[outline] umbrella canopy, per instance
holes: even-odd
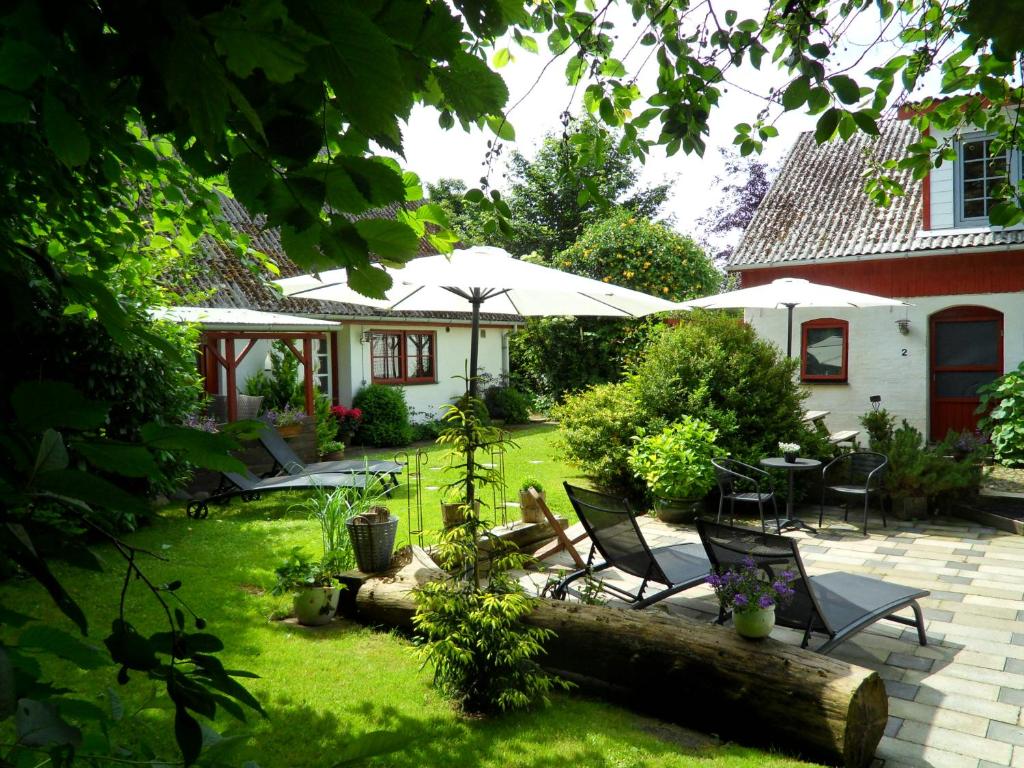
[[[362,305],[382,309],[439,312],[472,312],[469,371],[469,392],[475,396],[479,337],[479,316],[483,303],[489,313],[526,316],[592,315],[599,316],[636,317],[679,308],[675,303],[639,292],[516,259],[501,248],[474,247],[443,255],[414,259],[401,268],[384,268],[394,283],[383,299],[370,299],[349,288],[345,270],[336,270],[275,281],[286,295]],[[474,499],[473,445],[467,449],[467,501],[471,506]]]
[[[688,301],[675,305],[677,309],[776,308],[786,308],[788,312],[787,356],[791,356],[792,346],[792,329],[793,309],[798,306],[823,308],[852,307],[910,306],[907,302],[815,283],[800,278],[780,278],[767,284]]]
[[[286,295],[357,304],[381,309],[440,312],[471,312],[475,301],[486,302],[486,311],[495,314],[531,316],[586,315],[637,317],[657,312],[679,309],[674,303],[654,296],[516,259],[501,248],[476,247],[456,251],[448,256],[440,255],[414,259],[401,268],[384,268],[394,283],[383,300],[371,299],[349,288],[345,270],[335,270],[276,281]]]

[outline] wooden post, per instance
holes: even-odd
[[[237,420],[237,402],[236,369],[237,363],[235,355],[235,344],[233,335],[229,334],[224,337],[225,346],[226,376],[227,414],[229,423]]]

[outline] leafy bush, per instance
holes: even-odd
[[[568,458],[584,468],[602,485],[606,487],[641,492],[642,488],[629,468],[628,459],[633,437],[643,425],[652,430],[665,426],[665,422],[652,420],[642,409],[632,382],[598,385],[567,398],[563,404],[553,409],[553,417],[560,422],[559,447]]]
[[[494,386],[487,389],[485,393],[485,403],[490,415],[494,418],[503,419],[506,424],[521,424],[528,423],[530,414],[530,398],[515,387],[507,386]]]
[[[680,421],[668,426],[659,433],[648,435],[642,427],[634,438],[635,443],[629,454],[629,466],[637,476],[645,481],[650,491],[660,498],[673,499],[696,499],[705,496],[715,484],[715,476],[712,461],[716,454],[717,432],[706,422],[685,416]]]
[[[870,450],[877,450],[877,447],[891,441],[896,421],[895,417],[889,414],[887,410],[881,409],[877,411],[870,411],[861,416],[859,420],[868,435],[868,445]]]
[[[413,440],[413,429],[409,422],[408,409],[403,389],[374,384],[363,388],[353,398],[353,407],[361,410],[362,416],[356,435],[356,440],[359,444],[379,447],[402,446],[408,445]]]
[[[318,455],[322,455],[332,450],[338,450],[332,446],[336,441],[336,437],[338,433],[338,422],[332,410],[332,404],[329,396],[319,392],[314,399],[315,430]]]
[[[299,377],[299,361],[283,342],[278,340],[273,342],[270,352],[271,370],[269,376],[263,371],[258,371],[245,382],[244,393],[253,396],[260,396],[264,398],[262,406],[265,410],[282,410],[287,407],[303,409],[305,400],[304,383]]]
[[[977,412],[984,414],[979,421],[979,428],[990,433],[990,437],[995,459],[1008,466],[1024,466],[1024,361],[1014,370],[979,389],[981,401]]]
[[[799,443],[806,457],[829,457],[833,451],[826,437],[815,432],[802,421],[804,392],[794,380],[795,361],[784,358],[775,346],[758,338],[752,329],[729,315],[695,312],[674,327],[661,329],[622,384],[599,386],[569,398],[555,411],[561,422],[561,443],[567,457],[593,476],[601,485],[627,491],[640,490],[628,466],[628,453],[639,427],[652,434],[688,416],[704,421],[717,431],[719,452],[751,463],[777,452],[778,441]]]

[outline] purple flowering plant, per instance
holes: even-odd
[[[289,426],[301,423],[305,421],[307,416],[304,410],[293,408],[290,404],[286,404],[284,408],[279,410],[269,410],[264,413],[263,417],[268,423],[277,427]]]
[[[786,605],[796,592],[791,586],[796,577],[792,571],[784,570],[773,580],[758,566],[751,557],[747,555],[739,568],[732,567],[712,573],[707,577],[707,582],[713,589],[723,609],[740,613],[761,609],[773,608],[777,605]]]

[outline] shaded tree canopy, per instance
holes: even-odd
[[[725,261],[735,248],[732,240],[749,225],[770,187],[770,169],[766,163],[753,156],[744,157],[724,149],[720,149],[725,165],[724,173],[713,181],[719,195],[718,201],[698,221],[706,240],[719,246],[714,254],[715,261]]]

